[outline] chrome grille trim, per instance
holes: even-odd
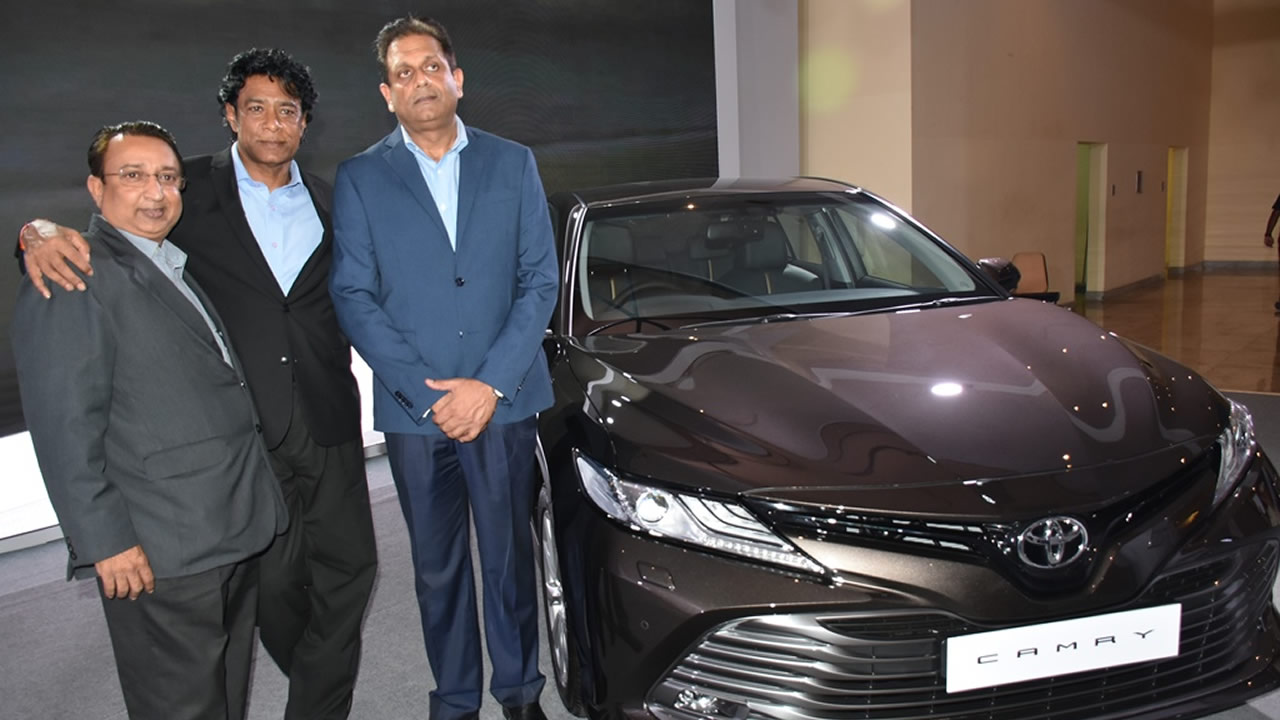
[[[908,720],[945,717],[954,720],[1078,720],[1151,707],[1180,696],[1193,697],[1239,680],[1246,668],[1260,669],[1269,659],[1252,657],[1253,643],[1274,619],[1270,597],[1280,555],[1273,541],[1240,558],[1220,560],[1172,573],[1153,584],[1149,591],[1128,607],[1108,608],[1107,612],[1174,601],[1183,603],[1182,639],[1178,657],[949,695],[942,674],[942,639],[949,635],[992,630],[940,612],[782,614],[744,617],[725,623],[698,640],[647,696],[648,709],[663,720],[699,720],[703,717],[676,709],[674,699],[687,688],[708,693],[734,704],[733,720]]]

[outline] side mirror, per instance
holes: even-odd
[[[1017,267],[1008,259],[999,257],[984,258],[977,261],[977,265],[992,279],[1010,294],[1015,291],[1021,279],[1021,274]]]

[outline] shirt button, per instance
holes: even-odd
[[[456,286],[461,287],[465,284],[465,279],[459,276],[455,278],[455,282]]]

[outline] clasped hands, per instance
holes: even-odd
[[[424,382],[429,388],[447,393],[431,407],[430,419],[450,438],[460,442],[471,442],[484,430],[495,412],[498,399],[492,387],[481,381],[469,378],[456,378],[437,380],[428,378]]]

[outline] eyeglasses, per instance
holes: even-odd
[[[181,174],[171,171],[164,171],[153,173],[127,168],[123,168],[113,173],[104,173],[104,180],[107,175],[116,176],[122,184],[132,187],[140,187],[146,185],[153,176],[162,188],[182,190],[185,186],[185,179]]]

